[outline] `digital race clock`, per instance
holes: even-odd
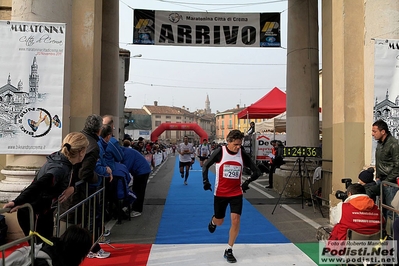
[[[282,156],[285,157],[322,157],[322,151],[320,147],[307,147],[297,146],[295,147],[283,147],[281,153]]]

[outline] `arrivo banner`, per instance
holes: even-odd
[[[136,9],[134,12],[134,23],[133,44],[154,45],[191,46],[234,47],[281,47],[280,30],[280,13],[229,13],[195,12],[165,11],[144,10]]]

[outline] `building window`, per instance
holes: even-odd
[[[161,116],[159,115],[155,115],[155,118],[161,118]]]
[[[161,121],[155,121],[155,125],[156,127],[161,125]]]
[[[182,118],[180,116],[176,116],[176,119],[180,120]]]
[[[232,123],[232,122],[230,119],[229,122],[228,129],[232,129],[233,128]]]
[[[166,119],[171,119],[171,116],[166,116]]]

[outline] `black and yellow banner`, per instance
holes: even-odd
[[[164,11],[142,10],[136,9],[134,12],[134,27],[133,44],[154,45],[193,46],[228,47],[281,47],[280,28],[280,13],[234,13],[186,12]]]

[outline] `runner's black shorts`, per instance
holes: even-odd
[[[208,159],[208,157],[206,156],[199,156],[200,161],[204,161]]]
[[[214,206],[215,218],[219,219],[223,219],[225,216],[228,204],[229,206],[230,204],[230,211],[231,213],[235,213],[241,215],[243,206],[243,195],[238,195],[240,196],[228,197],[222,197],[214,196]]]
[[[187,162],[183,162],[179,161],[179,167],[191,166],[192,162],[192,161]]]

